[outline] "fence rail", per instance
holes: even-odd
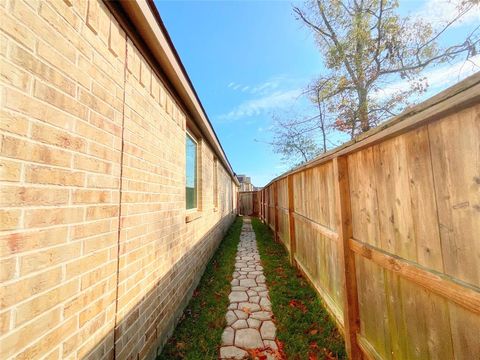
[[[344,334],[350,359],[372,358],[385,359],[474,359],[480,354],[480,155],[480,74],[477,74],[404,113],[365,135],[358,141],[349,143],[273,180],[258,193],[260,216],[274,231],[276,239],[285,245],[292,261],[315,287]]]

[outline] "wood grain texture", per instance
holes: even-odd
[[[277,178],[266,187],[264,193],[265,209],[273,213],[265,218],[273,230],[277,221],[281,240],[290,243],[290,255],[317,290],[330,312],[342,326],[358,326],[354,337],[364,358],[400,359],[472,359],[480,353],[480,240],[480,94],[480,74],[468,80],[463,90],[457,87],[430,101],[416,111],[403,115],[381,129],[373,131],[356,143],[347,145],[304,166]],[[356,281],[359,324],[353,325],[345,300],[350,296],[346,283],[353,273]],[[350,224],[344,225],[340,219],[341,197],[350,199]],[[339,196],[342,178],[339,174],[340,162],[348,181],[348,190]],[[355,255],[350,259],[340,243],[345,233],[349,233],[348,247]],[[278,220],[273,214],[275,207],[274,186],[278,186]],[[346,328],[347,348],[354,342],[352,331]],[[355,271],[342,264],[342,260],[354,261]]]
[[[480,289],[472,286],[466,286],[456,282],[441,273],[435,273],[422,268],[414,263],[404,259],[393,256],[379,249],[367,244],[362,243],[354,239],[349,239],[349,245],[350,249],[365,258],[370,260],[384,268],[405,278],[425,288],[454,302],[468,310],[476,314],[480,314]]]
[[[349,184],[348,179],[348,167],[346,158],[335,158],[333,162],[334,186],[337,220],[337,237],[338,259],[339,266],[341,273],[341,283],[343,287],[344,295],[343,307],[345,340],[347,353],[350,359],[362,359],[362,352],[357,341],[357,335],[360,330],[360,323],[356,276],[354,253],[349,249],[348,242],[352,235],[352,229]]]

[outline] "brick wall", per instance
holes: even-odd
[[[185,198],[185,132],[187,124],[194,126],[183,108],[101,1],[60,1],[2,0],[0,4],[0,102],[1,107],[0,130],[0,267],[0,359],[24,359],[137,358],[152,357],[168,336],[187,302],[206,264],[232,220],[236,205],[236,186],[206,140],[200,142],[199,163],[201,217],[186,223]],[[215,207],[214,164],[217,165],[218,207]]]

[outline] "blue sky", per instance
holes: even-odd
[[[282,1],[156,1],[156,5],[226,153],[236,173],[250,175],[255,186],[263,186],[276,176],[286,171],[288,167],[266,142],[271,138],[272,115],[288,111],[307,111],[308,104],[299,96],[307,84],[323,70],[321,58],[310,33],[292,14],[292,2]],[[439,91],[473,72],[472,67],[459,65],[430,69],[428,75],[432,80],[428,96]],[[446,6],[438,6],[438,0],[401,1],[401,12],[440,17],[449,15],[450,11]],[[480,21],[479,12],[469,17],[464,25],[456,27],[446,40],[452,40],[462,35],[476,22]],[[341,142],[344,138],[337,136],[334,141]],[[399,82],[391,88],[403,85]]]

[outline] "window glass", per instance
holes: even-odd
[[[197,207],[197,156],[197,144],[193,138],[187,133],[186,140],[186,209],[192,209]]]
[[[217,170],[218,172],[217,158],[214,158],[213,167],[214,188],[213,197],[213,203],[214,207],[218,207],[218,179]]]

